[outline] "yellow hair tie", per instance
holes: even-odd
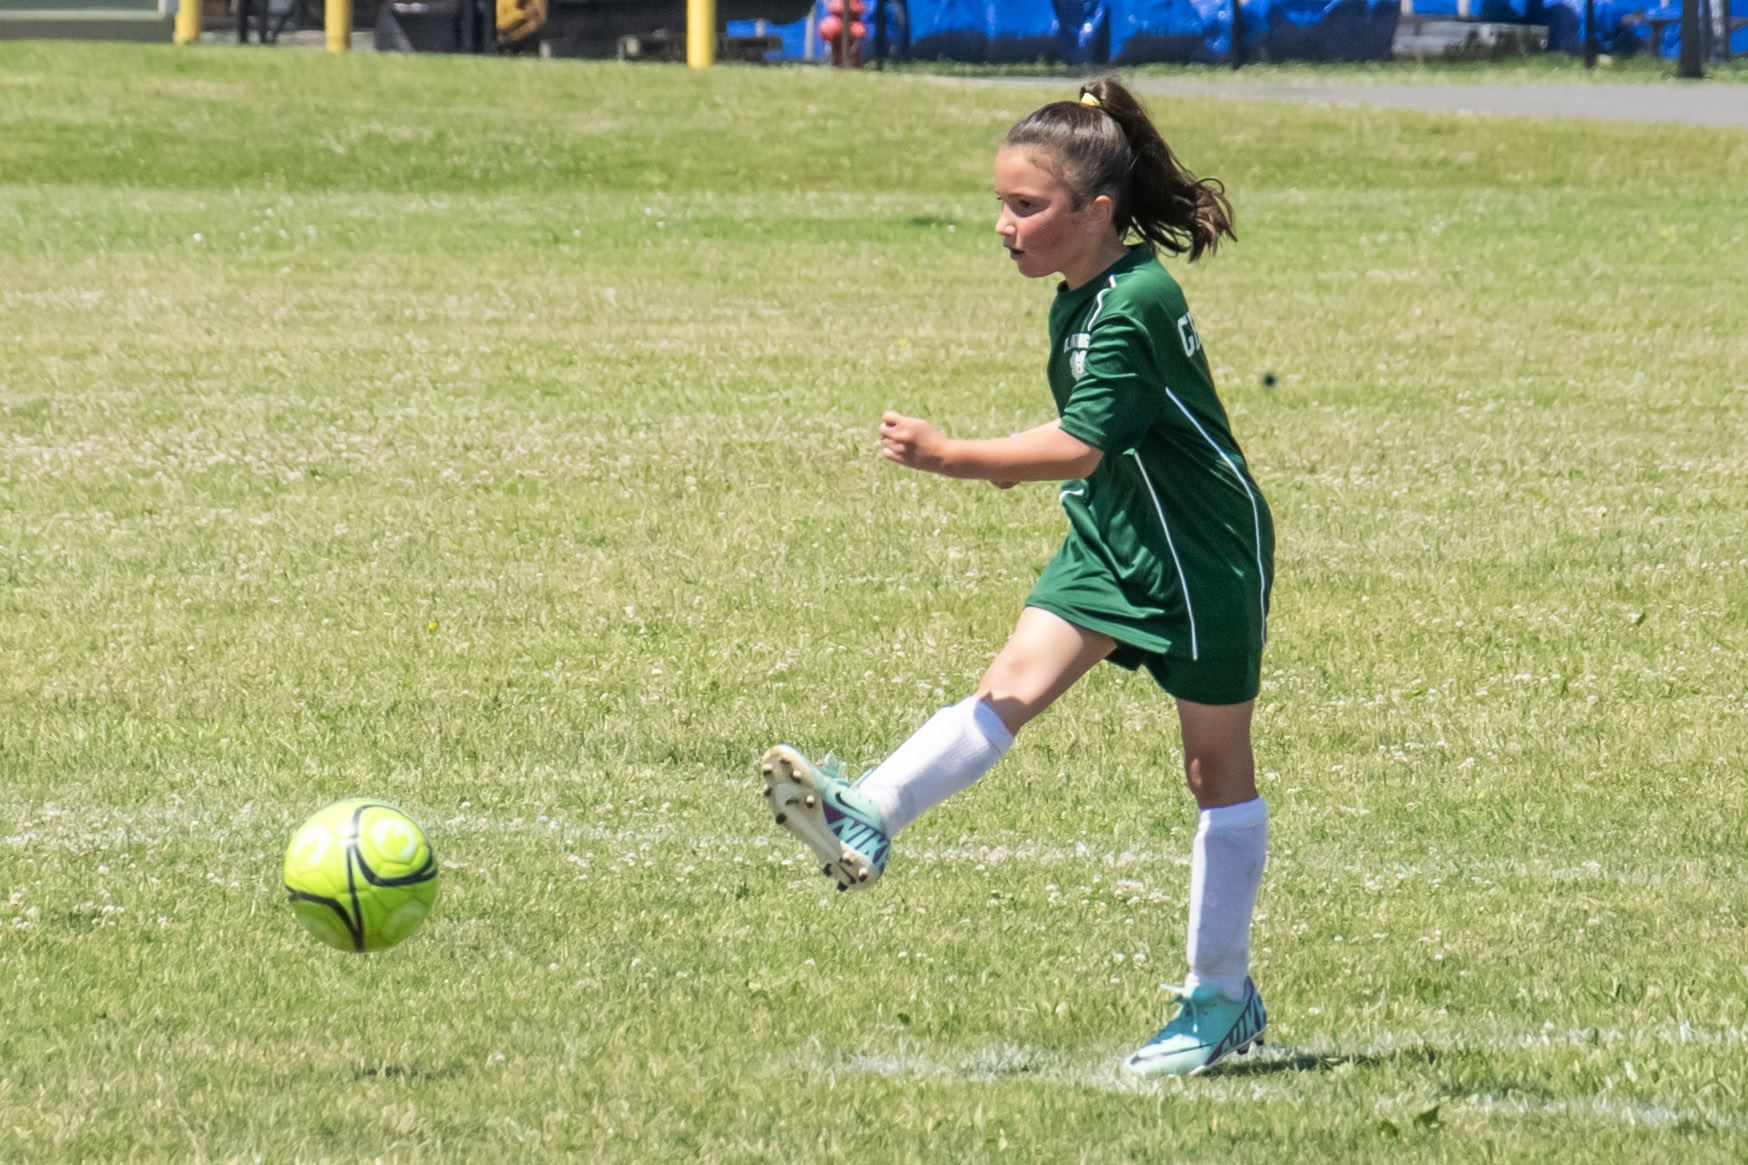
[[[1102,104],[1097,96],[1089,92],[1083,91],[1079,99],[1081,104],[1091,107],[1100,108]]]

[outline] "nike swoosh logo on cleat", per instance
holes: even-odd
[[[835,788],[830,788],[823,791],[825,800],[827,805],[841,814],[860,820],[860,816],[855,809],[842,799],[841,793]]]

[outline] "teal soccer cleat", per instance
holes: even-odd
[[[1206,985],[1198,985],[1194,990],[1166,985],[1180,1009],[1170,1022],[1123,1063],[1126,1071],[1142,1076],[1197,1075],[1231,1053],[1243,1054],[1262,1044],[1266,1021],[1266,1013],[1252,981],[1246,978],[1242,999],[1233,999]]]
[[[823,863],[822,874],[835,880],[840,891],[872,888],[886,866],[891,845],[874,802],[842,776],[841,766],[830,755],[817,767],[793,747],[778,745],[767,751],[761,762],[765,795],[778,823],[809,846]]]

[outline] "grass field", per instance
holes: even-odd
[[[1282,541],[1257,752],[1274,833],[1254,942],[1273,1040],[1267,1054],[1190,1083],[1126,1084],[1114,1062],[1162,1018],[1158,982],[1180,980],[1192,807],[1180,784],[1173,709],[1149,684],[1104,668],[1030,730],[994,774],[907,832],[877,893],[836,896],[763,810],[753,761],[775,739],[869,763],[980,674],[1062,531],[1053,489],[988,490],[881,464],[872,427],[886,405],[925,413],[959,434],[1002,433],[1049,416],[1041,347],[1049,287],[1016,278],[990,234],[992,144],[1016,116],[1064,89],[965,89],[941,78],[206,50],[0,44],[0,1122],[0,1160],[1678,1160],[1738,1161],[1748,1150],[1748,803],[1748,342],[1739,272],[1748,249],[1748,133],[1175,100],[1153,106],[1187,163],[1228,182],[1242,242],[1181,275]],[[279,854],[297,820],[358,791],[397,801],[426,824],[443,865],[439,910],[422,933],[384,956],[340,956],[299,932],[278,888]]]

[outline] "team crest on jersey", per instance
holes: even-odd
[[[1077,381],[1085,375],[1087,352],[1090,346],[1090,334],[1085,332],[1071,334],[1064,342],[1064,351],[1068,353],[1070,374]]]

